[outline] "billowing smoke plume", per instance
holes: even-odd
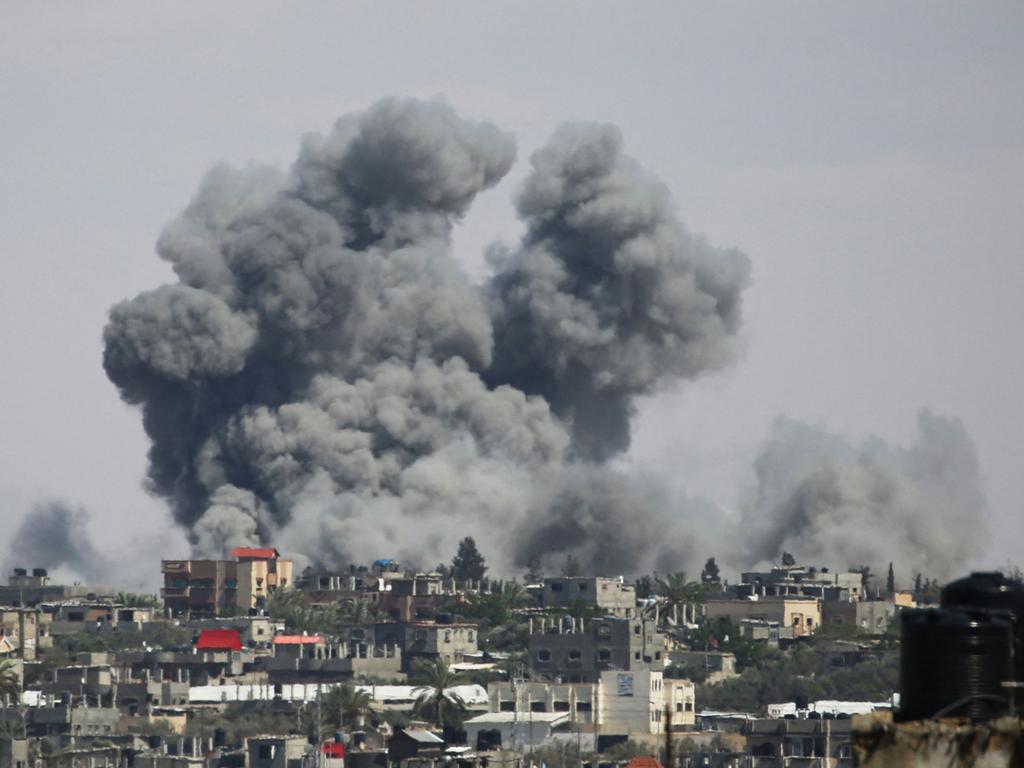
[[[892,561],[906,584],[916,572],[941,579],[963,570],[982,542],[984,499],[974,446],[960,422],[925,411],[919,413],[916,440],[908,449],[893,447],[875,439],[859,445],[818,428],[787,419],[777,420],[756,464],[758,484],[756,496],[746,511],[743,529],[749,548],[748,561],[778,561],[783,551],[791,552],[803,563],[841,567],[867,565],[881,575]]]
[[[200,554],[218,554],[239,543],[269,542],[323,564],[391,555],[431,563],[449,557],[459,536],[474,534],[498,571],[530,557],[573,552],[595,567],[640,569],[677,550],[676,540],[656,536],[662,510],[621,476],[576,461],[601,461],[628,447],[633,398],[728,362],[749,267],[744,256],[714,249],[686,233],[674,216],[666,190],[623,154],[620,135],[610,126],[571,126],[535,155],[518,207],[529,231],[520,247],[493,253],[496,276],[482,288],[470,284],[450,251],[450,230],[479,192],[497,183],[514,162],[514,142],[493,126],[461,119],[446,104],[385,99],[364,114],[342,119],[328,135],[308,137],[290,174],[259,167],[211,170],[191,204],[161,235],[157,253],[172,264],[179,280],[113,307],[105,334],[104,368],[127,402],[140,405],[151,442],[149,478],[152,491],[166,498]],[[626,525],[637,536],[606,535]],[[565,537],[586,537],[570,546]]]
[[[634,398],[680,378],[692,378],[729,361],[740,320],[740,297],[750,269],[746,257],[736,251],[721,251],[688,234],[676,219],[667,190],[621,151],[622,137],[615,127],[600,125],[567,125],[532,160],[533,170],[518,200],[518,212],[529,228],[521,248],[514,253],[496,252],[491,255],[498,271],[490,288],[496,340],[495,362],[487,378],[545,397],[555,413],[570,424],[575,452],[581,458],[602,461],[629,447]]]
[[[40,567],[48,569],[56,578],[76,579],[89,583],[103,583],[110,571],[110,561],[95,548],[88,531],[89,515],[83,508],[74,507],[62,501],[54,500],[35,504],[11,538],[6,558],[6,571],[16,567],[31,568]]]

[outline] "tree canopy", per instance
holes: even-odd
[[[472,537],[467,536],[459,543],[457,553],[452,562],[451,567],[452,576],[458,581],[463,582],[472,580],[477,581],[482,580],[487,570],[484,558],[477,548],[475,541]]]

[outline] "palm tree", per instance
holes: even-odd
[[[686,618],[686,610],[688,606],[701,602],[703,591],[700,584],[691,581],[687,581],[685,572],[669,573],[664,577],[657,578],[655,583],[659,596],[665,605],[671,610],[673,621],[678,624],[679,608],[682,608],[684,622]]]
[[[370,710],[372,699],[371,695],[366,691],[347,683],[333,688],[323,695],[322,708],[327,715],[327,723],[329,727],[335,729],[342,728],[347,725],[358,725],[359,718]]]
[[[21,680],[14,661],[6,660],[0,663],[0,708],[6,709],[10,698],[20,702],[21,688]]]
[[[415,704],[417,711],[431,714],[435,724],[439,729],[447,723],[457,722],[465,711],[466,705],[462,698],[449,690],[461,681],[460,675],[451,671],[445,659],[439,658],[431,662],[419,660],[413,664],[414,676],[423,682],[414,690],[419,694]]]
[[[533,604],[533,598],[521,584],[514,582],[506,582],[503,586],[502,596],[506,606],[510,610],[512,610]]]

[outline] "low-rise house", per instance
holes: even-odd
[[[274,639],[274,655],[263,659],[263,668],[268,672],[270,683],[337,682],[351,680],[355,677],[395,678],[402,674],[402,657],[401,647],[397,645],[379,645],[367,641],[367,636],[373,637],[372,629],[366,628],[367,635],[336,643],[328,643],[320,636],[279,636]],[[352,628],[351,632],[363,633],[363,628]]]
[[[573,731],[614,735],[663,733],[666,725],[663,715],[667,708],[673,713],[672,730],[686,730],[695,727],[695,687],[691,681],[665,678],[661,671],[638,671],[634,672],[604,671],[596,683],[503,682],[489,685],[489,706],[492,713],[516,715],[513,719],[528,720],[538,714],[551,713],[564,714]],[[507,738],[502,744],[508,746]]]
[[[25,568],[15,568],[6,586],[0,586],[0,605],[24,607],[34,607],[46,602],[57,602],[75,599],[94,600],[103,599],[113,601],[116,596],[115,590],[108,586],[88,585],[64,585],[51,583],[47,570],[43,568],[34,568],[30,575]]]
[[[478,624],[468,623],[418,621],[410,622],[379,623],[373,626],[374,646],[386,648],[395,645],[401,648],[401,671],[408,673],[418,658],[429,662],[440,659],[449,664],[460,662],[478,653]]]
[[[68,702],[56,706],[30,708],[26,710],[26,726],[30,737],[35,738],[57,736],[105,736],[114,733],[121,716],[119,709],[107,707],[72,706]]]
[[[256,671],[256,655],[252,650],[244,649],[239,651],[221,650],[201,650],[197,648],[190,652],[174,650],[121,651],[116,654],[116,665],[127,670],[121,679],[187,682],[193,685],[204,685],[220,683],[233,678],[237,678]]]
[[[822,620],[830,626],[844,626],[855,627],[875,635],[884,634],[897,610],[897,606],[893,601],[885,600],[865,600],[856,602],[848,602],[828,601],[822,604]]]
[[[196,637],[204,630],[213,629],[228,629],[238,632],[243,647],[267,647],[271,642],[274,635],[274,622],[266,615],[230,617],[202,619],[193,619],[183,622],[181,626],[193,632]]]
[[[699,671],[705,682],[712,684],[738,676],[736,669],[736,658],[733,653],[721,651],[672,651],[668,657],[673,664],[678,664],[685,668],[683,673],[696,676],[695,672]]]
[[[705,606],[706,619],[727,618],[737,625],[745,619],[777,622],[779,626],[791,629],[794,637],[798,637],[811,634],[817,630],[821,623],[822,612],[821,601],[815,598],[763,597],[756,599],[719,599],[709,600]]]
[[[482,751],[518,749],[539,747],[551,741],[556,729],[567,724],[570,718],[567,712],[531,712],[526,713],[504,712],[489,712],[466,720],[463,725],[466,732],[467,744],[471,747]]]
[[[741,638],[755,642],[762,642],[771,647],[778,647],[780,639],[792,639],[792,627],[781,627],[778,621],[745,618],[740,620],[738,628]]]
[[[767,572],[749,572],[741,574],[741,582],[730,589],[733,597],[801,597],[825,600],[856,601],[862,599],[862,574],[858,572],[833,572],[824,567],[818,569],[812,566],[794,565],[773,568]]]
[[[747,750],[752,759],[752,768],[783,768],[787,766],[798,765],[808,768],[852,768],[852,721],[848,718],[811,718],[807,719],[760,719],[749,722],[744,731],[747,742]]]
[[[306,756],[310,749],[307,739],[301,736],[259,736],[245,739],[245,748],[248,768],[304,768]]]
[[[536,595],[539,605],[544,608],[566,608],[582,604],[595,607],[620,618],[633,618],[637,613],[635,586],[626,584],[621,578],[591,577],[555,577],[544,579],[540,589],[530,589]]]
[[[427,729],[413,728],[404,728],[396,731],[388,741],[388,758],[390,763],[396,764],[402,761],[414,759],[441,760],[444,747],[444,740]]]

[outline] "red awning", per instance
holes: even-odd
[[[195,648],[203,650],[222,650],[239,651],[242,647],[240,634],[237,630],[227,629],[208,629],[201,632],[195,643]]]

